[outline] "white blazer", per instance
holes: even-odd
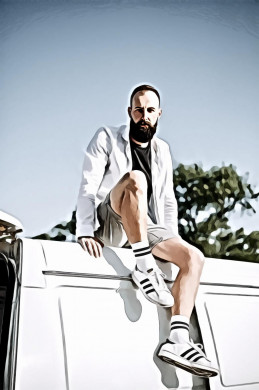
[[[77,228],[76,233],[77,237],[84,236],[94,236],[94,231],[98,228],[99,224],[96,211],[99,204],[104,200],[106,196],[126,173],[132,170],[132,161],[129,137],[129,125],[123,125],[119,127],[103,127],[98,130],[90,142],[86,150],[83,166],[83,174],[79,192],[76,215],[77,219]],[[154,202],[154,210],[157,221],[157,224],[165,227],[176,234],[178,233],[177,210],[177,204],[173,188],[173,181],[172,162],[169,147],[167,143],[155,136],[154,136],[151,142],[151,162],[152,182]]]

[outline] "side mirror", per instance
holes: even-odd
[[[16,234],[21,232],[23,231],[23,227],[20,221],[17,220],[17,219],[10,215],[0,210],[0,241],[2,236],[5,239],[12,238],[10,239],[15,240],[16,236]]]

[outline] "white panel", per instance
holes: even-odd
[[[245,390],[249,384],[258,384],[259,389],[259,362],[258,358],[259,344],[258,330],[259,330],[259,296],[228,295],[208,294],[205,299],[209,318],[215,343],[220,367],[222,382],[224,386],[235,386],[242,385]]]
[[[228,260],[222,260],[218,259],[206,258],[204,267],[201,278],[201,282],[207,283],[211,283],[219,285],[229,285],[252,286],[259,287],[259,263],[251,263],[242,261]]]
[[[21,282],[23,286],[40,287],[45,287],[45,279],[43,273],[42,275],[42,270],[46,268],[46,264],[44,255],[41,244],[39,240],[22,239],[22,278]]]
[[[178,382],[173,367],[159,360],[160,372],[154,361],[154,354],[159,342],[159,324],[156,306],[145,301],[143,305],[132,294],[130,300],[124,299],[124,303],[119,294],[109,290],[104,290],[63,288],[60,292],[60,298],[65,335],[68,366],[69,390],[76,390],[130,390],[134,389],[157,390],[178,387]],[[192,385],[191,375],[180,370],[181,382],[188,386]],[[142,303],[142,296],[137,296]]]
[[[127,281],[122,281],[114,279],[109,279],[94,277],[95,278],[87,277],[72,277],[62,276],[46,275],[47,288],[62,287],[66,286],[76,287],[81,286],[79,287],[97,288],[118,289],[122,283],[132,283]]]
[[[44,289],[26,288],[22,288],[18,339],[18,349],[16,375],[16,383],[15,390],[66,390],[65,370],[62,338],[61,327],[58,308],[58,300],[56,297],[55,290],[48,291]]]

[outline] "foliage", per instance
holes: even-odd
[[[41,234],[36,236],[32,237],[34,239],[47,240],[64,241],[68,240],[69,237],[70,241],[75,241],[76,220],[76,211],[73,211],[71,219],[69,222],[64,222],[56,225],[52,228],[50,232]]]
[[[256,213],[250,201],[257,199],[259,194],[254,192],[251,186],[247,181],[247,176],[242,177],[237,174],[236,170],[232,165],[219,167],[212,167],[209,171],[204,171],[201,167],[196,164],[192,166],[186,166],[180,163],[174,172],[174,181],[176,197],[178,202],[179,231],[182,238],[201,249],[206,257],[225,258],[248,261],[254,261],[259,262],[259,231],[252,232],[247,236],[242,228],[234,232],[229,225],[229,217],[238,204],[244,212]]]
[[[230,216],[239,204],[243,212],[255,212],[251,202],[259,197],[259,193],[255,193],[251,186],[247,181],[248,177],[239,176],[232,165],[219,167],[214,167],[206,171],[196,164],[188,167],[180,163],[174,172],[174,182],[175,192],[178,204],[179,232],[183,239],[199,248],[203,252],[206,257],[220,258],[259,262],[259,231],[255,231],[247,235],[244,232],[243,228],[233,232],[228,222]],[[76,214],[74,210],[71,220],[57,225],[48,233],[42,234],[32,238],[50,240],[65,241],[69,239],[75,241],[76,218]]]

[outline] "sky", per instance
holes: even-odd
[[[249,174],[249,181],[258,191],[259,185],[258,143],[259,125],[259,0],[234,1],[166,0],[161,1],[113,0],[88,1],[42,0],[1,0],[0,5],[0,183],[0,209],[18,218],[24,226],[24,235],[31,236],[48,231],[59,222],[69,220],[76,204],[81,175],[84,150],[97,129],[103,125],[119,125],[128,122],[127,107],[130,93],[136,85],[146,83],[154,85],[161,93],[161,104],[163,114],[159,122],[159,136],[169,143],[175,165],[199,163],[206,169],[217,166],[233,164],[241,175]],[[246,232],[259,229],[259,202],[253,202],[257,212],[254,216],[245,216],[237,212],[232,220],[234,228],[244,227]]]

